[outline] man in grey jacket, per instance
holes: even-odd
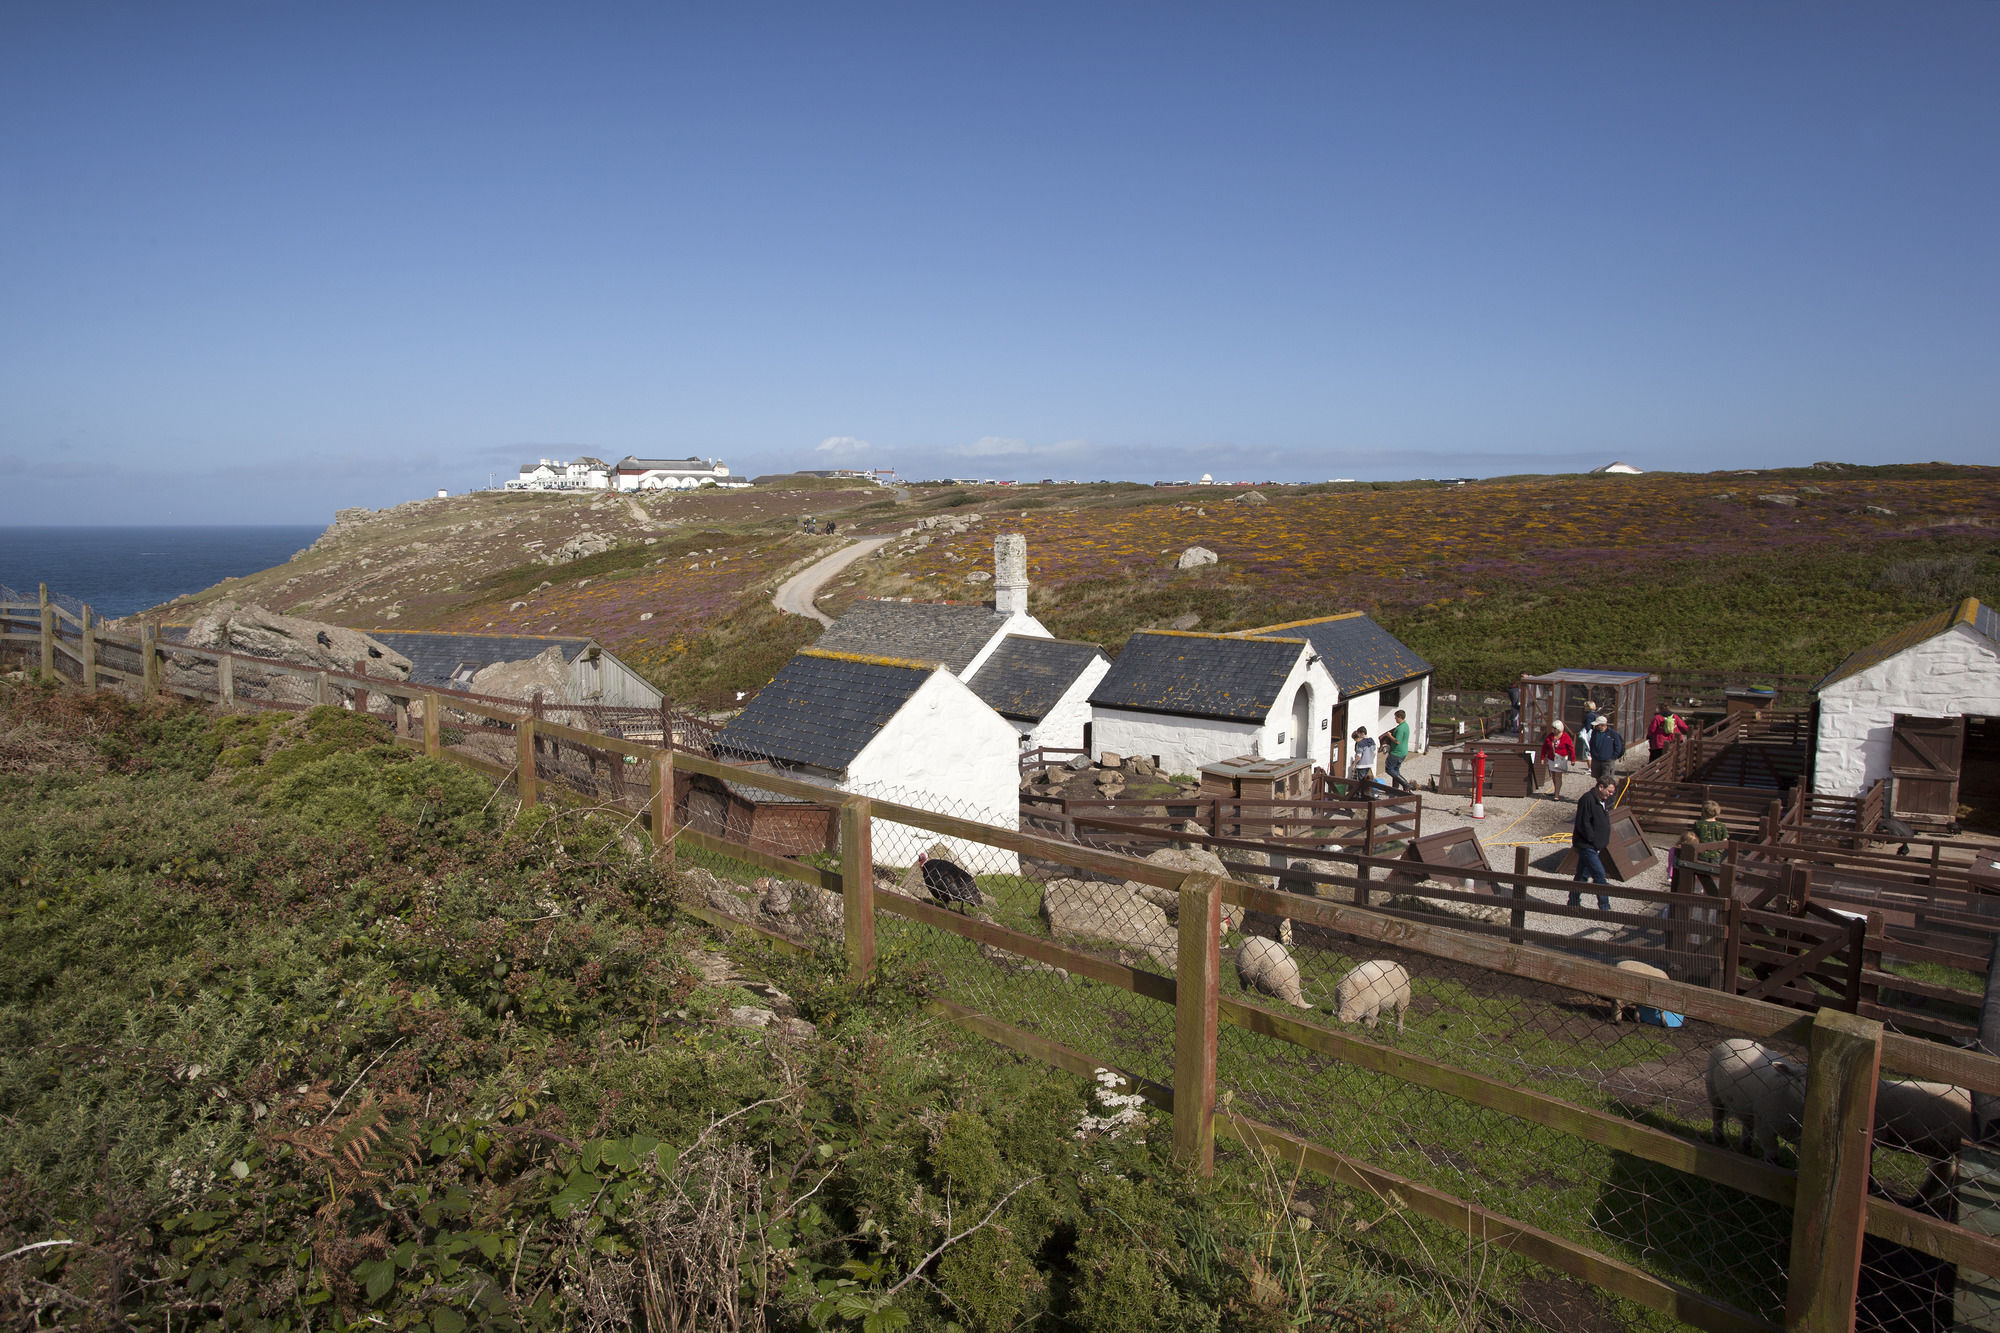
[[[1606,885],[1608,881],[1602,858],[1608,846],[1610,829],[1609,807],[1616,788],[1616,780],[1609,777],[1600,777],[1593,788],[1585,792],[1578,798],[1571,844],[1579,860],[1574,881]],[[1608,895],[1599,893],[1597,899],[1599,910],[1610,910]],[[1580,906],[1580,892],[1573,891],[1569,896],[1569,907]]]

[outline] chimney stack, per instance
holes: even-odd
[[[1028,609],[1028,588],[1026,544],[1024,535],[1017,533],[1002,533],[997,536],[994,543],[995,575],[995,609],[1003,613],[1026,613]]]

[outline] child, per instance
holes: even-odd
[[[1370,738],[1365,727],[1358,727],[1351,736],[1354,743],[1351,776],[1356,787],[1356,795],[1366,798],[1371,793],[1373,782],[1373,773],[1377,742]]]

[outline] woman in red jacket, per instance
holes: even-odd
[[[1552,799],[1561,800],[1564,777],[1577,756],[1576,744],[1562,720],[1556,719],[1546,732],[1539,749],[1539,759],[1549,774],[1552,786]]]

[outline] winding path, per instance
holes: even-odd
[[[893,539],[891,534],[860,539],[823,557],[782,584],[773,597],[773,606],[782,613],[811,617],[823,625],[831,624],[831,618],[820,612],[814,604],[824,584],[856,562],[876,551]]]

